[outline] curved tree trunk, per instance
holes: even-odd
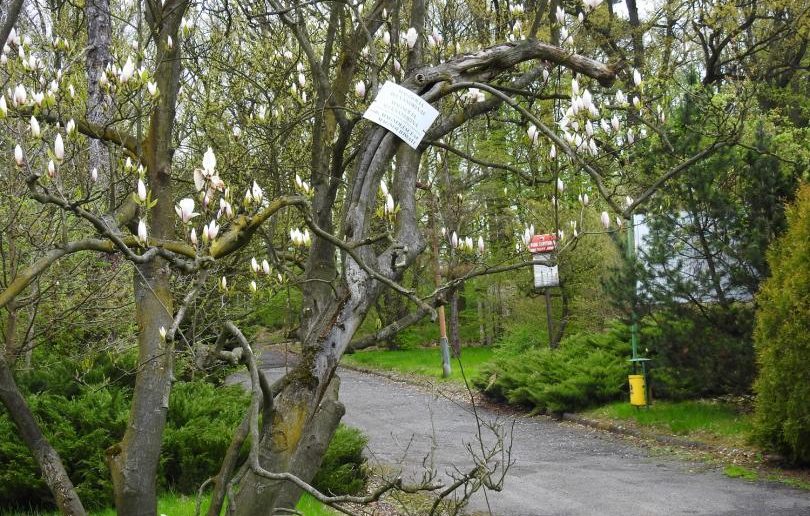
[[[41,470],[43,478],[51,491],[61,513],[68,515],[85,515],[86,512],[65,469],[58,453],[45,438],[24,398],[15,383],[11,369],[5,359],[0,355],[0,400],[8,411],[18,430],[19,435],[28,447]]]

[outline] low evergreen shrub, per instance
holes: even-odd
[[[323,459],[320,469],[312,481],[313,486],[325,494],[338,495],[353,495],[362,491],[367,481],[367,473],[363,451],[369,439],[361,431],[341,424],[336,431]]]
[[[474,384],[489,396],[514,404],[531,407],[536,411],[557,413],[576,410],[616,399],[627,392],[628,357],[630,353],[629,334],[626,327],[615,325],[609,332],[598,334],[579,334],[564,339],[556,351],[545,347],[524,348],[518,353],[503,353],[490,364],[483,366],[481,374],[474,379]],[[516,344],[508,344],[519,349]]]

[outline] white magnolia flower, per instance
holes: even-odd
[[[39,138],[41,135],[41,129],[39,124],[37,120],[33,115],[30,119],[30,127],[32,135],[35,138]]]
[[[93,183],[97,182],[98,178],[98,171],[96,167],[93,167],[91,170],[90,176]]]
[[[147,228],[145,220],[142,217],[139,221],[137,229],[137,238],[140,243],[146,244],[147,240]]]
[[[251,280],[250,284],[250,288],[253,293],[257,292],[258,288],[257,284],[255,280]]]
[[[386,195],[386,198],[384,208],[384,212],[389,215],[393,214],[395,206],[394,200],[391,194],[390,193]]]
[[[261,272],[260,271],[260,266],[256,258],[252,256],[251,261],[251,270],[255,273]]]
[[[216,166],[217,162],[215,155],[211,147],[209,146],[204,154],[202,163],[203,167],[203,170],[209,174],[213,174]]]
[[[360,81],[355,84],[355,93],[357,97],[362,98],[365,96],[366,92],[366,86],[364,82]]]
[[[263,197],[263,191],[258,184],[254,180],[251,191],[253,199],[260,205]]]
[[[54,155],[58,161],[62,161],[65,156],[65,152],[63,140],[60,133],[57,133],[54,143]]]
[[[237,139],[239,139],[241,137],[242,131],[240,127],[238,126],[234,126],[232,130],[233,136]]]
[[[633,69],[633,80],[636,87],[640,86],[642,82],[642,78],[640,73],[637,69]]]
[[[167,37],[167,47],[169,50],[173,49],[173,39],[170,35],[168,36]]]
[[[607,211],[603,211],[601,214],[601,222],[603,226],[606,230],[610,228],[611,223],[609,215]]]
[[[558,178],[556,183],[557,191],[560,193],[564,192],[564,188],[565,189],[563,181],[559,178]]]
[[[176,213],[181,219],[183,223],[187,223],[193,218],[199,215],[199,213],[194,213],[195,203],[194,199],[190,198],[184,198],[179,201],[175,208]]]
[[[124,84],[128,82],[132,78],[135,71],[135,65],[131,58],[132,57],[128,57],[119,75],[119,81]]]
[[[50,159],[47,168],[48,174],[51,178],[55,177],[56,173],[56,167],[54,161]]]
[[[162,325],[159,329],[159,334],[162,340],[166,341],[167,332],[166,328],[163,326]]]
[[[37,92],[33,93],[32,98],[34,102],[37,106],[41,106],[45,96],[43,92]]]
[[[153,97],[157,97],[158,95],[158,87],[155,81],[148,81],[146,86],[148,91],[149,95]]]
[[[457,234],[454,230],[451,235],[450,243],[453,248],[457,248],[459,244],[459,239]]]
[[[5,95],[0,95],[0,117],[4,117],[6,116],[8,111],[8,107],[5,99]]]
[[[65,129],[66,127],[66,132],[69,136],[76,133],[76,124],[74,120],[70,119],[66,124]]]
[[[553,143],[550,148],[549,157],[552,159],[556,158],[557,154],[556,147]]]
[[[477,245],[478,243],[478,250],[480,254],[483,254],[485,249],[485,244],[482,236],[480,236],[479,235]]]
[[[532,124],[533,125],[530,125],[527,131],[527,134],[530,140],[533,144],[536,144],[538,140],[538,130],[536,126]]]
[[[192,244],[192,245],[196,246],[198,244],[198,240],[195,228],[191,228],[189,238]]]
[[[263,273],[266,275],[269,275],[271,269],[270,268],[269,262],[265,259],[264,259],[261,264]]]
[[[406,34],[406,41],[409,49],[412,49],[415,45],[417,41],[418,35],[417,31],[414,27],[410,27]]]
[[[139,178],[137,184],[137,194],[138,198],[141,202],[145,202],[147,198],[147,189],[143,179]]]
[[[27,93],[25,87],[21,85],[17,85],[14,90],[14,93],[12,98],[12,102],[15,107],[26,104],[27,98]]]

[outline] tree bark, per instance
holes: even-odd
[[[17,428],[18,433],[30,450],[42,473],[43,478],[51,491],[58,508],[64,515],[85,515],[86,512],[57,452],[51,445],[43,434],[24,398],[18,388],[14,380],[12,372],[6,360],[0,356],[0,400],[8,411]]]
[[[102,90],[99,83],[99,78],[108,64],[112,63],[111,46],[111,18],[109,0],[87,0],[85,6],[85,15],[87,20],[88,48],[86,56],[86,71],[88,88],[87,99],[87,111],[86,116],[88,121],[101,127],[109,125],[112,120],[113,108],[113,98]],[[110,153],[105,143],[100,140],[91,138],[89,142],[89,152],[88,167],[97,169],[100,188],[110,188],[109,197],[110,209],[114,209],[115,199],[115,194],[112,188],[113,183]]]

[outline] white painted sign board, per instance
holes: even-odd
[[[375,99],[366,111],[363,117],[386,128],[398,136],[413,149],[417,148],[428,129],[439,114],[437,110],[419,96],[407,89],[388,80],[379,91]]]
[[[559,286],[559,281],[558,266],[554,265],[536,264],[533,266],[534,278],[534,284],[535,288],[546,288]]]

